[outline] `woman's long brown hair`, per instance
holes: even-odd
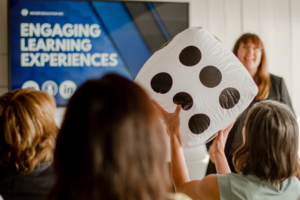
[[[294,176],[299,169],[298,156],[298,125],[293,112],[291,110],[287,105],[275,101],[267,100],[266,101],[262,101],[254,105],[250,110],[246,119],[244,131],[245,141],[244,145],[235,152],[233,162],[235,168],[238,173],[243,173],[244,175],[251,174],[256,176],[262,180],[281,185],[283,181]]]
[[[267,66],[267,62],[266,55],[263,44],[259,37],[257,35],[249,33],[245,33],[237,40],[235,44],[233,49],[233,53],[237,56],[238,50],[241,44],[242,43],[246,44],[250,41],[252,41],[257,47],[261,47],[262,49],[261,63],[259,65],[256,73],[253,78],[258,87],[259,90],[257,95],[255,99],[258,100],[265,100],[267,99],[269,95],[270,84],[270,77]]]
[[[55,153],[54,163],[56,174],[56,183],[49,199],[62,200],[104,199],[111,200],[159,200],[166,199],[170,184],[170,178],[166,161],[166,147],[164,135],[157,113],[146,93],[136,84],[118,75],[109,74],[98,80],[90,80],[83,84],[75,93],[70,100],[58,137]]]

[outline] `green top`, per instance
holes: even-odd
[[[256,199],[263,200],[297,200],[300,196],[300,181],[295,177],[293,177],[289,180],[284,181],[281,190],[279,185],[275,185],[265,181],[261,181],[258,177],[251,175],[247,175],[230,173],[225,175],[217,175],[218,186],[219,190],[220,200],[240,200],[249,199],[258,200]]]
[[[168,196],[168,200],[193,200],[191,199],[187,196],[185,194],[179,193],[169,193]]]

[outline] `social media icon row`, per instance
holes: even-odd
[[[41,89],[39,85],[39,84],[34,81],[30,80],[28,81],[26,81],[22,86],[22,88],[31,88],[37,90],[41,90],[51,95],[51,96],[55,96],[59,91],[59,93],[63,99],[69,99],[73,94],[77,88],[77,86],[73,81],[67,80],[62,82],[58,88],[58,86],[54,81],[50,80],[48,80],[43,83]]]

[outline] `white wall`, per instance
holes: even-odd
[[[300,62],[299,58],[300,50],[300,0],[191,0],[191,26],[202,26],[211,32],[225,44],[228,48],[232,49],[235,42],[241,34],[248,32],[256,33],[262,40],[266,50],[270,72],[284,78],[290,94],[295,111],[297,116],[300,116],[300,78],[297,77],[300,75]]]
[[[285,79],[297,116],[300,116],[300,77],[300,66],[300,61],[298,55],[300,55],[300,0],[178,0],[183,1],[190,2],[190,26],[201,26],[212,32],[218,38],[229,48],[232,49],[235,42],[242,33],[249,32],[255,33],[260,36],[264,43],[268,58],[269,68],[270,72],[283,77]],[[7,62],[8,58],[7,45],[7,0],[0,0],[0,95],[8,91],[8,66]],[[208,158],[204,146],[196,148],[184,150],[191,179],[201,179],[204,175]],[[58,124],[60,123],[64,112],[64,108],[58,108],[55,117]],[[162,0],[166,2],[171,0]]]

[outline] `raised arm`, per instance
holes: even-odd
[[[188,169],[187,169],[182,149],[181,144],[179,133],[179,126],[180,122],[179,115],[181,109],[181,105],[178,105],[174,113],[169,113],[164,110],[159,104],[154,101],[153,101],[155,106],[160,112],[162,115],[163,120],[165,124],[170,138],[171,158],[171,171],[172,177],[176,191],[177,189],[178,191],[178,187],[184,183],[189,181]]]
[[[217,174],[224,174],[231,173],[230,167],[229,167],[227,159],[225,155],[224,150],[227,138],[229,133],[235,122],[233,123],[223,131],[224,130],[222,130],[218,132],[218,136],[214,139],[213,143],[210,148],[210,150],[212,153],[213,154],[216,168]]]
[[[157,102],[153,102],[156,108],[160,111],[170,137],[171,149],[171,173],[173,181],[176,191],[184,193],[190,197],[194,200],[201,200],[203,199],[208,200],[212,199],[213,200],[219,200],[219,194],[217,180],[216,176],[212,175],[208,176],[201,180],[190,181],[186,164],[181,144],[179,133],[179,126],[180,122],[179,115],[181,109],[181,105],[178,105],[174,113],[169,113],[164,110]]]

